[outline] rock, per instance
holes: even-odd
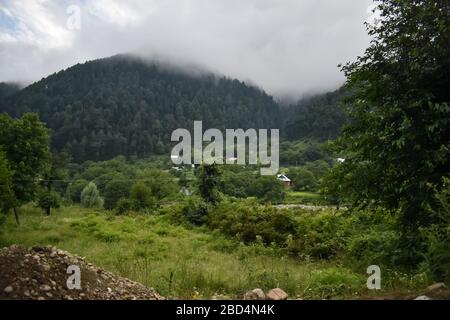
[[[432,285],[431,285],[428,287],[427,287],[426,291],[429,293],[438,291],[446,289],[446,285],[443,283],[436,283]]]
[[[12,292],[13,292],[13,287],[12,286],[8,286],[4,288],[4,292],[8,294]]]
[[[213,295],[211,298],[211,300],[231,300],[233,299],[229,296],[220,294],[215,294],[217,295]]]
[[[1,274],[0,301],[4,298],[11,299],[88,299],[102,300],[117,299],[160,300],[164,299],[157,292],[141,284],[116,275],[85,261],[83,258],[53,247],[35,247],[31,248],[19,247],[0,248],[0,266]],[[74,262],[78,262],[81,273],[88,276],[84,278],[82,291],[75,293],[72,297],[72,291],[65,286],[68,275],[65,270]],[[25,266],[20,269],[20,265]]]
[[[49,285],[45,284],[43,285],[42,285],[38,288],[42,291],[50,291],[51,289],[51,287]]]
[[[244,300],[265,300],[266,297],[263,290],[259,288],[255,288],[257,289],[254,289],[245,293],[244,296]]]
[[[414,299],[415,300],[430,300],[432,299],[424,295],[420,296],[419,296]]]
[[[266,293],[266,298],[269,300],[287,300],[288,296],[288,295],[286,292],[279,288],[275,288],[268,291],[267,295]]]

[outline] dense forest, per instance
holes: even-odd
[[[110,58],[97,60],[77,65],[48,77],[5,99],[0,104],[0,110],[16,117],[26,112],[37,112],[40,118],[52,131],[52,148],[59,151],[64,150],[70,153],[76,161],[109,159],[120,154],[142,156],[167,153],[170,149],[170,133],[177,128],[192,128],[194,120],[202,120],[205,128],[279,128],[281,121],[280,110],[273,98],[256,88],[249,86],[239,81],[207,74],[189,75],[185,72],[157,64],[148,64],[138,59],[127,56],[117,56]]]
[[[343,87],[335,91],[327,93],[315,95],[311,97],[299,100],[298,102],[288,107],[284,112],[285,117],[284,134],[287,139],[303,139],[308,138],[323,141],[330,139],[335,139],[339,136],[342,126],[346,123],[347,119],[343,106],[343,102],[348,94],[348,89]]]
[[[292,154],[290,144],[282,145],[282,162],[286,164],[296,164],[311,160],[325,159],[318,142],[336,138],[345,120],[345,115],[339,102],[345,93],[344,89],[307,98],[286,107],[279,106],[271,96],[256,88],[239,81],[204,73],[193,75],[173,67],[146,63],[139,59],[121,55],[80,64],[52,75],[19,91],[19,87],[14,84],[0,83],[0,112],[6,112],[16,118],[27,112],[36,112],[44,123],[52,130],[51,141],[53,150],[69,152],[75,162],[106,160],[119,155],[144,157],[150,155],[167,154],[171,149],[170,134],[176,128],[192,128],[194,120],[202,120],[205,128],[279,128],[283,140],[308,140],[307,144],[311,146],[305,155],[301,153]]]
[[[15,93],[20,90],[20,86],[18,84],[12,83],[0,82],[0,103],[6,99],[11,96]]]

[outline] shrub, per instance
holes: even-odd
[[[57,192],[53,191],[48,191],[47,190],[40,192],[38,195],[37,202],[37,206],[44,210],[48,216],[50,213],[51,208],[58,208],[60,207],[60,203],[61,201],[60,196]]]
[[[185,219],[190,223],[196,225],[200,225],[204,224],[207,220],[208,211],[208,207],[207,203],[200,198],[192,195],[189,199],[186,205],[182,209],[182,214]]]
[[[8,212],[10,208],[12,208],[15,201],[14,196],[12,180],[12,176],[13,174],[11,170],[8,162],[4,154],[0,148],[0,213],[4,212]]]
[[[220,201],[221,195],[218,189],[220,182],[221,171],[215,163],[211,165],[202,165],[199,170],[198,177],[198,189],[201,196],[205,201],[210,203],[215,204]]]
[[[290,253],[297,256],[318,258],[321,259],[329,259],[341,253],[345,250],[347,240],[351,235],[350,227],[348,225],[351,218],[341,214],[330,211],[325,212],[303,213],[296,217],[297,227],[297,233],[295,237],[289,241],[288,248]]]
[[[103,198],[101,198],[99,192],[95,183],[91,182],[82,190],[81,194],[81,198],[80,196],[82,206],[86,207],[87,208],[102,208],[103,206]]]
[[[283,202],[286,195],[285,189],[282,183],[274,176],[259,176],[254,182],[253,186],[250,188],[252,189],[251,194],[256,197],[261,201],[259,202],[268,203],[274,203],[274,204]]]
[[[137,182],[132,188],[130,198],[134,203],[135,208],[133,209],[140,210],[147,210],[155,208],[157,206],[157,202],[156,200],[152,195],[151,189],[144,184],[146,183],[141,182]]]
[[[87,180],[82,179],[78,180],[77,180],[69,185],[66,191],[66,196],[67,200],[69,200],[75,203],[81,203],[81,193],[83,190],[89,183]]]
[[[135,206],[135,205],[134,201],[128,198],[122,198],[118,200],[116,204],[115,209],[116,214],[121,215],[134,210]]]
[[[145,180],[145,184],[150,190],[152,196],[158,200],[171,197],[177,194],[179,189],[175,179],[172,175],[164,171],[155,169],[146,169],[138,173],[138,177],[143,180]]]
[[[421,229],[421,233],[426,245],[426,250],[424,254],[426,267],[429,274],[435,281],[443,281],[450,282],[450,179],[444,177],[442,187],[440,190],[435,186],[433,187],[435,194],[435,204],[434,208],[430,207],[428,210],[434,222],[431,226],[427,227]]]
[[[279,245],[284,245],[288,238],[288,236],[296,233],[296,224],[289,212],[283,212],[272,207],[259,205],[252,201],[246,200],[241,200],[234,202],[224,201],[208,214],[208,223],[211,228],[218,229],[223,233],[230,236],[237,237],[238,239],[247,243],[255,242],[258,238],[265,244],[275,243]]]
[[[107,183],[105,187],[104,196],[104,205],[106,209],[111,209],[115,207],[120,198],[129,197],[131,187],[131,183],[129,181],[121,180],[112,180]]]
[[[306,295],[311,294],[315,297],[319,296],[320,298],[325,299],[338,295],[354,292],[361,289],[361,288],[365,283],[364,278],[353,273],[346,269],[334,267],[326,269],[313,271],[310,278],[309,287],[309,291]]]
[[[298,191],[315,191],[317,188],[318,183],[316,178],[312,172],[305,168],[297,168],[289,170],[288,174],[291,179],[293,183],[293,190]]]
[[[348,245],[347,252],[348,258],[355,264],[359,266],[379,265],[394,266],[398,257],[397,247],[399,239],[399,234],[394,231],[384,231],[372,230],[367,232],[363,232],[351,238]]]

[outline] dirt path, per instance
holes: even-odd
[[[334,209],[337,207],[323,206],[308,205],[296,204],[282,204],[278,205],[274,205],[275,208],[280,209],[290,209],[297,208],[314,211],[319,211],[329,209]],[[344,208],[342,206],[341,210],[346,208]]]

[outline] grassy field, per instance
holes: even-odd
[[[279,249],[255,245],[245,245],[202,228],[187,228],[172,224],[162,215],[115,216],[111,213],[76,207],[67,207],[55,210],[50,217],[44,216],[40,210],[28,205],[21,209],[21,226],[16,225],[11,214],[0,226],[0,247],[18,244],[27,246],[40,245],[52,245],[84,257],[89,261],[110,271],[152,287],[165,296],[176,298],[210,298],[217,294],[236,298],[251,289],[259,287],[265,290],[276,287],[281,287],[293,297],[308,299],[366,297],[413,290],[412,283],[416,286],[426,284],[407,278],[399,284],[384,284],[383,290],[376,292],[367,290],[365,269],[358,273],[339,265],[337,261],[315,262],[283,257]]]
[[[322,199],[320,194],[311,192],[307,192],[293,191],[289,190],[286,195],[286,197],[284,203],[287,204],[319,204]]]

